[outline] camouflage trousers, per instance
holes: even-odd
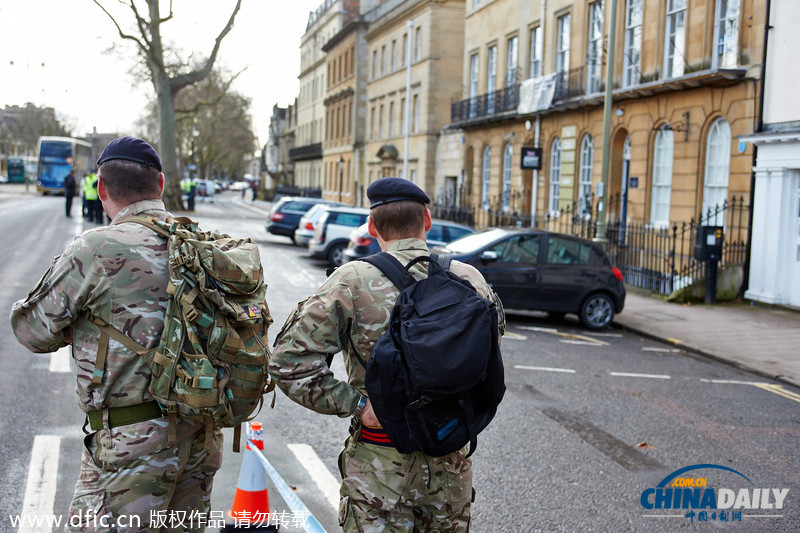
[[[81,468],[69,512],[69,531],[114,532],[203,531],[210,511],[210,497],[214,475],[221,465],[223,436],[220,430],[215,431],[211,451],[204,448],[205,427],[179,419],[177,426],[177,443],[168,446],[168,421],[159,419],[112,428],[105,427],[88,435],[84,440]]]
[[[464,450],[442,457],[430,457],[421,453],[401,454],[396,449],[357,441],[357,434],[347,439],[339,461],[339,465],[343,480],[340,490],[339,524],[346,533],[447,532],[465,532],[469,530],[471,505],[473,498],[471,459],[466,458]]]

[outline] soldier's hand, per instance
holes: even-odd
[[[367,402],[360,416],[363,424],[367,426],[374,427],[382,427],[376,416],[372,407],[371,403],[369,399],[367,399]]]

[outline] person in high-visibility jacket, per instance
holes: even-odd
[[[97,185],[98,177],[94,172],[90,172],[84,181],[83,188],[84,197],[88,204],[88,220],[98,223],[102,223],[102,219],[103,215],[101,202],[100,202],[97,190]]]

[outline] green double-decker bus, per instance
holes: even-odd
[[[36,158],[24,156],[22,157],[9,157],[7,161],[8,177],[9,183],[26,183],[26,181],[32,180],[36,167]]]

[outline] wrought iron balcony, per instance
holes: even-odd
[[[519,101],[519,84],[515,84],[499,90],[451,103],[451,123],[461,123],[490,118],[508,114],[515,114]]]
[[[294,161],[314,159],[318,159],[322,158],[322,142],[289,149],[289,158]]]

